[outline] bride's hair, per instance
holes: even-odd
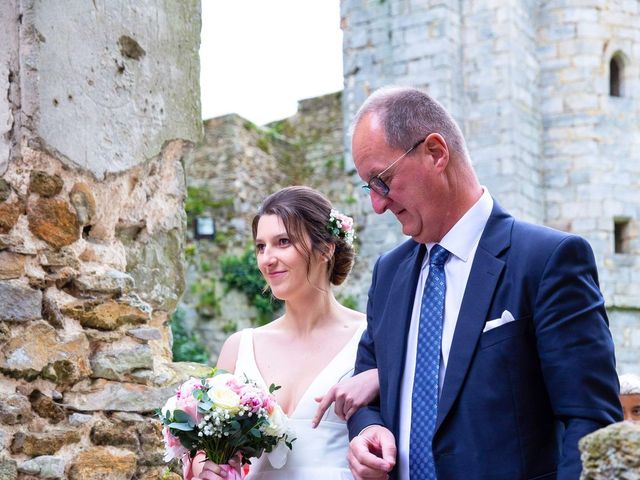
[[[318,191],[306,186],[290,186],[270,195],[264,200],[252,222],[252,230],[254,241],[257,234],[258,223],[262,215],[275,215],[280,218],[294,247],[306,257],[308,272],[310,267],[312,249],[324,255],[330,256],[330,244],[335,245],[334,253],[330,258],[328,271],[330,282],[335,285],[339,285],[344,282],[352,268],[355,256],[353,247],[343,239],[333,235],[327,228],[332,207],[330,201]],[[309,238],[311,245],[311,251],[304,240],[305,236]]]

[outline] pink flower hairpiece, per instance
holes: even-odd
[[[331,234],[344,240],[347,244],[352,245],[355,238],[356,238],[353,225],[353,218],[339,212],[338,210],[332,209],[330,213],[329,221],[327,225],[327,228]]]

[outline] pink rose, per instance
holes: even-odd
[[[165,450],[164,461],[167,462],[175,458],[179,458],[183,456],[185,452],[188,453],[188,451],[181,443],[179,439],[171,434],[168,426],[165,426],[162,431],[165,445]]]

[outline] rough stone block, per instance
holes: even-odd
[[[23,462],[18,468],[18,472],[34,475],[39,478],[50,479],[63,479],[65,475],[65,458],[57,456],[43,455]]]
[[[135,453],[108,447],[95,447],[79,453],[73,461],[69,470],[69,480],[130,480],[135,475],[137,463]]]
[[[52,455],[66,445],[80,442],[80,433],[74,429],[51,429],[44,432],[17,432],[14,436],[11,447],[12,453],[21,453],[29,456]]]
[[[104,378],[114,380],[125,380],[129,374],[139,369],[153,369],[153,354],[151,348],[145,344],[143,345],[115,346],[104,346],[95,352],[91,358],[92,378]]]
[[[36,236],[55,248],[59,248],[72,243],[80,238],[80,226],[77,216],[70,209],[68,203],[63,200],[54,198],[41,198],[28,208],[29,229]]]
[[[44,197],[52,197],[58,194],[62,189],[64,184],[62,178],[56,174],[51,175],[43,171],[36,170],[31,172],[29,188],[30,192],[39,194]]]
[[[113,422],[102,420],[95,423],[91,430],[90,436],[91,440],[95,445],[108,446],[115,446],[132,447],[136,449],[140,446],[140,442],[138,438],[136,428],[132,426],[125,426],[119,422]]]
[[[0,395],[0,423],[8,425],[12,425],[26,423],[30,421],[33,415],[31,409],[28,398],[20,394],[3,395]]]
[[[123,272],[111,269],[92,273],[82,274],[73,280],[74,287],[82,292],[93,293],[101,293],[115,295],[120,295],[128,293],[134,287],[134,282],[131,276]]]
[[[17,463],[13,460],[8,458],[4,457],[0,457],[0,480],[16,480],[18,475],[17,468]]]
[[[10,203],[0,203],[0,234],[5,234],[9,232],[14,226],[17,223],[18,219],[24,210],[23,205],[18,201]]]
[[[17,281],[0,281],[0,305],[3,305],[0,309],[0,321],[21,322],[36,320],[41,318],[42,300],[42,292],[31,288]]]
[[[89,343],[85,335],[81,333],[72,334],[65,337],[60,337],[52,326],[43,321],[39,321],[28,326],[23,333],[10,339],[0,350],[0,369],[6,374],[21,378],[33,379],[39,375],[59,383],[73,383],[89,375],[90,371],[88,355],[89,351]]]
[[[583,467],[581,480],[614,480],[627,479],[631,480],[640,478],[640,436],[640,423],[627,421],[610,425],[586,436],[580,440],[579,445]]]
[[[0,251],[0,280],[16,279],[21,277],[24,272],[26,256],[24,255],[6,251]]]
[[[120,325],[131,324],[139,324],[148,322],[151,318],[150,311],[142,305],[139,305],[134,302],[129,303],[126,299],[121,299],[117,301],[111,300],[101,303],[92,301],[86,302],[77,302],[63,306],[61,308],[62,313],[71,317],[79,321],[83,327],[93,328],[101,330],[116,330]]]

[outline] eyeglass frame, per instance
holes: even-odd
[[[407,156],[417,148],[421,144],[427,140],[427,136],[425,136],[395,160],[383,170],[377,174],[371,177],[368,183],[360,187],[368,193],[372,191],[383,197],[387,197],[390,191],[390,187],[380,177],[394,166],[401,160]]]

